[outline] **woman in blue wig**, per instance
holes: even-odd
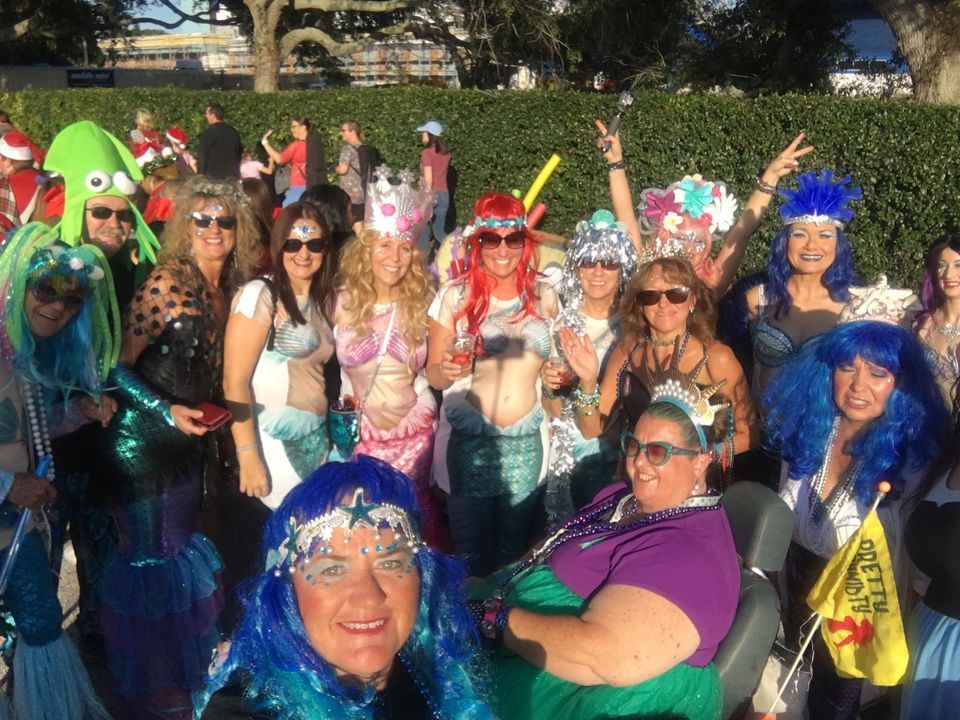
[[[766,388],[768,434],[772,447],[782,455],[785,464],[779,494],[794,511],[796,522],[785,569],[788,604],[785,626],[788,642],[798,644],[799,630],[811,613],[804,599],[832,556],[857,531],[872,505],[880,481],[888,481],[894,488],[878,512],[889,546],[902,607],[908,607],[909,564],[902,541],[904,518],[918,500],[919,481],[928,465],[937,456],[950,420],[919,342],[903,325],[908,324],[916,297],[909,291],[889,288],[884,276],[876,286],[851,289],[852,300],[842,311],[839,326],[814,342],[807,343],[793,360],[781,367]],[[857,718],[862,680],[839,677],[819,633],[814,642],[813,676],[808,697],[810,718]]]
[[[119,327],[109,267],[102,253],[92,245],[69,247],[57,241],[57,235],[41,224],[30,224],[11,234],[0,257],[0,475],[0,588],[4,605],[16,622],[17,642],[14,657],[13,717],[17,720],[84,720],[107,717],[93,690],[76,650],[61,628],[62,613],[43,540],[31,520],[22,535],[15,531],[26,511],[39,514],[54,497],[51,440],[53,433],[93,419],[106,423],[116,406],[106,400],[98,401],[103,378],[116,361],[119,342],[111,327]],[[49,468],[43,478],[37,476],[41,463]],[[54,399],[67,400],[65,406],[51,404]]]
[[[854,279],[853,253],[843,228],[855,215],[848,205],[862,196],[861,188],[851,186],[850,176],[835,181],[833,170],[825,169],[818,174],[806,173],[798,176],[798,189],[778,191],[785,199],[779,210],[783,225],[770,247],[766,271],[768,281],[747,291],[747,300],[755,362],[753,388],[757,399],[763,397],[763,388],[772,371],[792,358],[807,339],[826,333],[834,327],[846,302],[850,300],[849,288]]]
[[[264,536],[266,569],[248,585],[243,617],[224,657],[216,659],[206,691],[197,699],[198,718],[213,693],[233,679],[241,681],[250,710],[280,720],[427,720],[479,720],[493,717],[483,700],[475,654],[477,635],[459,590],[465,574],[457,563],[423,543],[419,533],[415,490],[407,477],[381,461],[362,455],[352,462],[329,462],[292,489],[268,522]]]

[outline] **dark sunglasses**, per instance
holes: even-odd
[[[659,467],[665,465],[673,455],[688,456],[699,456],[699,451],[674,446],[669,443],[656,441],[649,443],[642,443],[638,438],[628,431],[623,431],[621,435],[621,450],[627,458],[634,458],[642,451],[651,465]]]
[[[665,290],[641,290],[637,294],[640,303],[646,306],[652,306],[658,304],[662,296],[666,296],[667,300],[673,304],[679,304],[687,301],[691,291],[689,287],[678,287]]]
[[[63,293],[58,293],[57,289],[51,284],[46,282],[41,282],[31,288],[31,292],[38,303],[43,304],[50,304],[58,302],[62,302],[66,310],[77,310],[82,307],[86,299],[86,294],[81,290],[74,290]]]
[[[135,217],[134,212],[130,209],[115,210],[109,207],[103,206],[97,206],[86,209],[95,219],[103,221],[112,218],[115,214],[119,222],[131,224],[135,221]]]
[[[293,254],[298,253],[304,245],[306,246],[309,252],[318,254],[326,251],[326,244],[323,238],[314,238],[304,241],[293,238],[285,240],[283,247],[283,252]]]
[[[616,262],[588,261],[584,261],[579,264],[580,269],[587,270],[592,270],[599,266],[606,271],[613,271],[619,269],[619,264]]]
[[[214,216],[194,212],[187,215],[194,223],[198,228],[205,229],[211,227],[213,222],[217,222],[219,228],[223,230],[232,230],[236,228],[237,220],[236,216]]]
[[[516,231],[503,237],[496,233],[489,231],[479,233],[478,238],[480,247],[485,250],[493,250],[499,247],[501,242],[505,242],[508,248],[514,250],[522,248],[525,242],[526,236],[523,231]]]

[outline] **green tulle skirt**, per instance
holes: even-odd
[[[719,720],[722,710],[722,689],[717,671],[712,664],[701,668],[680,663],[662,674],[632,687],[581,686],[560,679],[534,666],[505,648],[501,648],[495,657],[493,699],[497,717],[501,720],[605,720],[617,718],[639,718],[663,720]],[[507,599],[511,605],[542,614],[581,614],[588,604],[559,581],[547,566],[538,566],[511,591]],[[500,576],[494,576],[469,591],[474,598],[487,597],[497,587]],[[643,633],[643,621],[638,617],[635,631]]]

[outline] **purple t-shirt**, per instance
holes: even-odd
[[[578,596],[588,598],[605,585],[625,585],[649,590],[679,607],[695,626],[700,636],[700,646],[684,663],[694,666],[705,666],[713,659],[719,644],[731,627],[738,600],[740,585],[739,563],[725,512],[720,509],[689,513],[684,516],[665,520],[583,547],[591,538],[563,543],[546,562],[559,580]],[[624,495],[624,483],[617,483],[599,492],[592,505]],[[643,621],[638,619],[638,631],[642,631]]]

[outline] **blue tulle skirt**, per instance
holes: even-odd
[[[901,704],[901,720],[951,720],[960,716],[960,620],[942,614],[921,603],[917,606],[912,618],[910,673]]]
[[[222,562],[212,542],[202,534],[194,533],[177,553],[163,561],[131,561],[118,554],[114,555],[104,569],[101,587],[102,596],[101,623],[108,645],[111,666],[124,694],[168,688],[198,688],[204,680],[212,652],[218,640],[216,621],[223,603],[223,595],[218,576],[222,569]]]

